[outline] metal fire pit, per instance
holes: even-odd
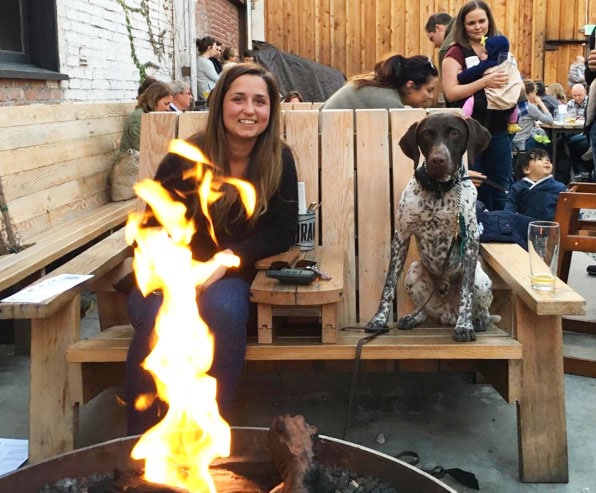
[[[139,468],[142,464],[130,458],[130,453],[139,437],[127,437],[84,448],[26,467],[0,477],[0,492],[38,493],[45,484],[52,484],[65,477],[76,478],[86,477],[95,474],[109,474],[116,469]],[[417,492],[422,493],[457,492],[446,484],[420,470],[392,457],[358,445],[322,435],[316,447],[316,456],[322,465],[335,466],[362,475],[371,475],[387,483],[401,493]],[[267,428],[233,427],[231,457],[213,462],[213,466],[242,464],[246,470],[248,464],[254,464],[259,470],[269,469],[274,477],[275,471],[270,461],[267,446],[267,436],[268,432]]]

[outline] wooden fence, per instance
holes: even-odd
[[[428,15],[443,10],[455,16],[466,0],[422,0],[415,2],[408,0],[265,0],[266,40],[280,49],[339,69],[348,77],[371,70],[376,60],[391,52],[407,55],[422,54],[437,57],[424,29]],[[566,86],[568,70],[576,55],[584,53],[586,37],[580,30],[587,23],[596,23],[596,0],[489,0],[499,30],[509,38],[523,75],[535,79],[543,79],[546,83],[559,82]]]

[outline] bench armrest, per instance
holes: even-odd
[[[554,293],[542,293],[531,288],[528,254],[525,250],[515,243],[481,243],[479,252],[485,261],[509,286],[516,295],[535,313],[539,315],[585,315],[586,300],[560,279],[556,279],[555,289]]]
[[[59,274],[71,273],[78,274],[91,274],[95,277],[68,289],[53,297],[38,303],[0,303],[0,319],[18,319],[47,318],[64,306],[77,295],[90,286],[93,282],[119,265],[123,260],[131,255],[131,247],[126,244],[124,236],[125,229],[122,228],[86,250],[39,280],[35,284]]]

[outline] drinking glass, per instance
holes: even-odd
[[[560,230],[558,222],[548,221],[533,221],[529,223],[528,232],[528,244],[531,280],[531,287],[537,291],[546,292],[554,292],[557,269],[560,240]]]

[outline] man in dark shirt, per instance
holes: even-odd
[[[222,42],[217,40],[215,40],[215,42],[214,47],[217,52],[217,54],[216,55],[209,58],[213,64],[217,73],[219,74],[221,73],[223,68],[222,57]]]

